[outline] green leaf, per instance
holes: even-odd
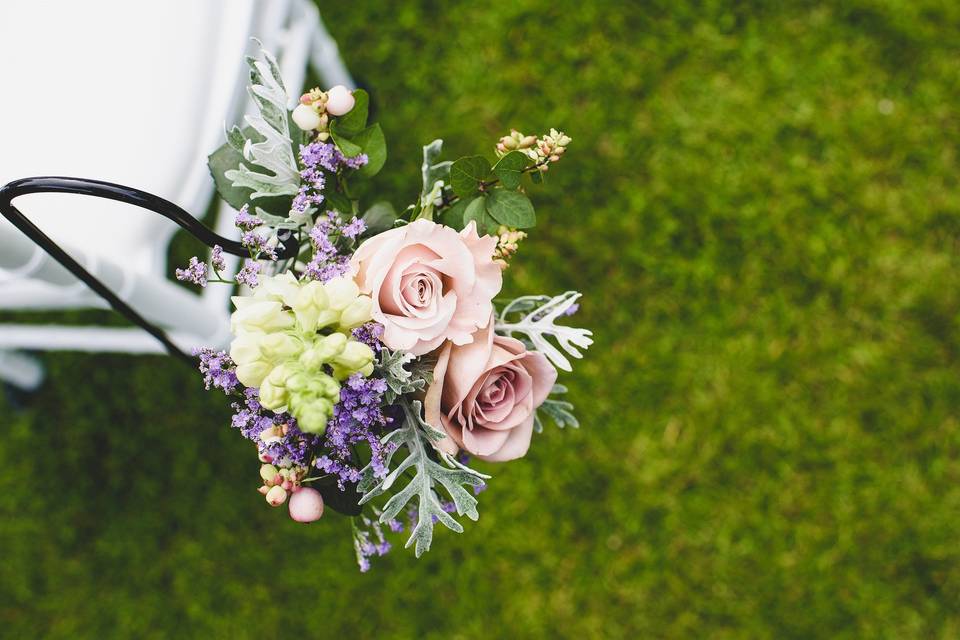
[[[323,204],[323,209],[334,209],[344,215],[350,217],[353,213],[353,202],[345,195],[331,188],[329,191],[324,191],[325,201]]]
[[[544,182],[544,178],[542,173],[538,170],[530,172],[531,179],[534,184],[540,184]]]
[[[324,501],[324,505],[329,507],[341,514],[349,516],[354,516],[358,515],[362,512],[362,508],[359,503],[360,495],[356,490],[356,485],[349,483],[345,484],[345,489],[341,491],[336,482],[326,483],[316,482],[312,486],[319,491]]]
[[[487,207],[486,197],[481,195],[469,202],[464,211],[463,220],[463,227],[466,227],[470,222],[475,220],[479,234],[490,233],[494,233],[497,226],[493,218],[489,215]]]
[[[461,197],[469,196],[478,191],[480,183],[491,177],[491,165],[483,156],[468,156],[456,160],[450,168],[450,176],[451,186],[456,194]]]
[[[368,157],[368,163],[358,171],[359,175],[366,177],[371,177],[377,174],[383,166],[387,157],[387,150],[385,138],[380,126],[378,123],[366,128],[352,139]]]
[[[441,211],[436,220],[444,225],[448,226],[457,230],[462,230],[465,225],[464,218],[464,213],[468,205],[472,200],[461,198],[451,206]]]
[[[527,167],[529,158],[519,151],[511,151],[500,159],[493,168],[493,172],[499,179],[504,188],[513,190],[518,188],[521,183],[522,172]]]
[[[243,161],[243,156],[228,142],[215,150],[208,158],[208,168],[214,180],[217,192],[224,201],[237,210],[249,201],[252,190],[247,188],[233,186],[232,181],[225,177],[225,172],[236,169]]]
[[[356,156],[363,152],[362,148],[347,137],[338,132],[335,127],[331,127],[330,132],[332,138],[339,149],[346,157],[351,158]]]
[[[534,209],[532,204],[527,196],[521,193],[504,189],[493,189],[488,196],[487,210],[492,218],[498,222],[509,227],[518,228],[527,228],[535,226],[536,220]]]
[[[389,202],[376,202],[363,214],[362,219],[366,225],[366,229],[362,236],[367,237],[375,235],[392,228],[397,218],[394,208]]]
[[[352,92],[355,99],[355,106],[347,113],[334,119],[330,126],[337,129],[338,133],[348,138],[351,138],[362,131],[367,125],[369,102],[369,97],[366,91],[362,89],[357,89]]]

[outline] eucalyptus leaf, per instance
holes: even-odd
[[[243,156],[229,143],[221,146],[208,157],[208,167],[215,184],[219,196],[232,207],[237,210],[249,201],[252,190],[247,188],[237,187],[225,175],[227,171],[234,170],[243,163]]]
[[[491,166],[488,160],[482,156],[468,156],[455,160],[450,169],[450,180],[454,193],[461,197],[466,197],[478,192],[481,182],[488,180],[491,176]]]
[[[353,215],[353,203],[348,197],[332,188],[324,191],[325,203],[322,205],[325,210],[335,210],[348,217]]]
[[[496,229],[496,224],[493,218],[489,214],[487,208],[487,198],[481,195],[472,200],[465,208],[463,216],[463,227],[466,227],[470,221],[475,221],[477,227],[478,233],[482,234],[487,233],[494,233]]]
[[[536,220],[534,209],[532,204],[528,197],[522,193],[505,189],[493,189],[489,194],[486,208],[490,216],[499,223],[514,228],[527,228],[535,226]]]
[[[451,206],[441,211],[437,218],[438,222],[442,224],[461,231],[465,225],[464,218],[464,213],[468,205],[472,200],[461,198]]]
[[[394,207],[388,202],[382,201],[373,204],[363,215],[362,219],[365,224],[366,229],[362,235],[367,237],[381,233],[392,228],[397,217]]]
[[[493,172],[499,179],[504,188],[513,190],[518,188],[521,183],[522,172],[528,165],[529,157],[518,151],[511,151],[502,157],[493,168]]]

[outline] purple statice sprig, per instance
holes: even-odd
[[[305,277],[324,282],[343,275],[350,270],[349,262],[355,240],[367,229],[365,223],[354,216],[348,223],[344,223],[338,212],[331,210],[318,217],[314,226],[308,234],[314,250],[313,257],[306,266],[304,272]]]
[[[201,287],[205,287],[208,281],[208,274],[207,265],[194,256],[189,259],[189,265],[185,268],[176,268],[175,273],[176,279],[180,281],[192,283]]]
[[[362,443],[369,445],[371,452],[370,464],[375,477],[382,478],[387,472],[385,461],[390,451],[381,443],[380,434],[393,420],[383,412],[383,397],[387,390],[386,380],[374,377],[366,378],[357,372],[349,378],[341,388],[339,402],[334,405],[333,416],[327,426],[323,443],[326,452],[315,461],[315,466],[324,472],[335,475],[340,489],[346,491],[346,485],[358,482],[361,478],[361,470],[353,453],[354,445]]]
[[[236,376],[236,366],[225,351],[215,351],[209,348],[195,348],[192,353],[200,359],[199,369],[203,376],[205,387],[208,391],[212,388],[218,388],[228,395],[234,393],[240,385]]]
[[[379,519],[382,514],[380,510],[374,507],[374,520],[362,515],[352,518],[353,541],[356,557],[361,572],[367,572],[371,568],[370,557],[386,555],[391,549],[391,544],[387,540]],[[403,525],[398,519],[391,519],[385,522],[392,532],[403,532]]]
[[[379,354],[383,347],[382,338],[385,328],[382,324],[372,321],[352,329],[351,334],[354,339],[370,347],[375,354]]]
[[[221,245],[214,245],[211,255],[210,266],[213,272],[213,277],[209,272],[208,266],[195,256],[190,258],[188,266],[183,269],[175,269],[176,278],[181,281],[188,282],[204,287],[210,282],[234,284],[234,280],[225,279],[222,273],[227,267],[225,256]]]
[[[234,415],[231,420],[231,425],[239,430],[243,436],[256,444],[260,455],[264,461],[281,465],[304,467],[309,466],[315,453],[320,448],[321,436],[300,432],[293,417],[285,413],[277,413],[263,408],[259,401],[258,391],[254,388],[244,388],[243,399],[232,404]]]
[[[261,264],[253,260],[246,260],[244,265],[236,275],[236,282],[239,284],[244,284],[252,288],[257,286],[259,283],[259,275],[261,268]]]
[[[307,212],[310,207],[319,207],[325,200],[324,191],[330,178],[334,177],[346,169],[358,169],[367,164],[368,158],[365,153],[353,158],[347,158],[338,150],[334,144],[321,142],[313,142],[309,144],[300,146],[298,155],[302,168],[300,172],[301,185],[292,203],[292,210],[302,214]]]

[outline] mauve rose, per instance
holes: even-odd
[[[447,437],[438,444],[441,449],[453,455],[460,447],[486,461],[505,461],[522,457],[528,450],[532,436],[535,411],[547,397],[557,377],[557,371],[541,353],[527,351],[522,343],[515,339],[494,335],[492,319],[486,328],[479,331],[471,344],[460,346],[449,343],[440,350],[431,385],[424,400],[426,421],[446,433]]]
[[[460,233],[449,227],[422,219],[377,235],[362,243],[350,261],[355,280],[363,293],[371,295],[373,301],[372,318],[385,326],[382,340],[389,348],[422,355],[435,349],[448,339],[458,346],[470,343],[475,332],[489,323],[492,311],[492,299],[502,287],[501,266],[492,260],[497,240],[489,236],[479,237],[473,221]]]

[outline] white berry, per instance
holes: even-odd
[[[337,116],[341,116],[352,110],[355,104],[355,99],[351,92],[344,85],[337,85],[328,90],[327,94],[328,98],[326,105],[326,110],[330,115]]]

